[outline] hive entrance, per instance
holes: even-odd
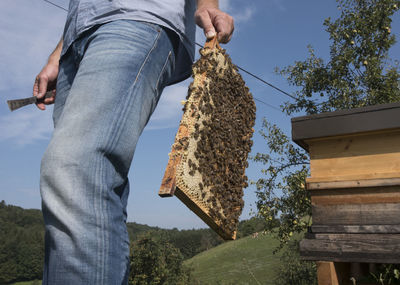
[[[184,105],[184,111],[160,189],[159,195],[163,197],[176,196],[222,237],[226,239],[235,239],[239,216],[244,205],[243,199],[243,188],[247,187],[247,178],[244,170],[248,166],[247,157],[252,145],[251,139],[255,120],[255,104],[252,96],[229,56],[218,44],[215,39],[206,43],[205,47],[200,50],[201,58],[192,66],[193,80],[189,88],[187,99]]]

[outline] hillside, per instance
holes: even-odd
[[[44,225],[41,211],[36,209],[24,209],[20,207],[6,204],[5,201],[0,201],[0,284],[6,284],[15,281],[35,280],[41,278],[44,253]],[[170,243],[180,251],[185,259],[190,258],[203,251],[211,248],[223,242],[211,229],[194,229],[190,230],[164,229],[136,223],[128,223],[127,225],[132,243],[143,235],[141,234],[151,231],[153,236],[157,236]],[[239,223],[238,237],[243,237],[251,234],[264,228],[264,224],[261,220],[253,218],[249,220],[243,221]]]
[[[250,236],[235,241],[227,242],[209,250],[201,253],[185,261],[184,264],[192,268],[194,277],[200,284],[221,285],[235,284],[236,285],[272,284],[274,278],[280,261],[279,256],[272,253],[278,244],[277,240],[269,235],[263,235],[261,234],[256,237]]]

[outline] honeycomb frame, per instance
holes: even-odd
[[[226,51],[220,47],[216,38],[205,43],[204,48],[200,50],[201,57],[193,66],[192,75],[194,80],[189,87],[187,99],[184,105],[182,118],[172,148],[159,192],[160,197],[167,197],[176,196],[218,234],[225,240],[235,239],[240,214],[244,205],[243,198],[243,188],[247,187],[247,178],[244,170],[248,166],[247,157],[252,145],[251,137],[254,131],[253,127],[255,122],[255,104],[252,96]]]

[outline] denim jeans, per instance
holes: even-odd
[[[176,38],[169,32],[154,24],[125,20],[118,20],[93,28],[78,39],[61,59],[53,117],[55,126],[52,138],[42,160],[41,169],[41,184],[42,206],[46,229],[45,240],[45,260],[43,284],[98,285],[127,284],[129,271],[129,241],[126,225],[127,214],[126,209],[129,190],[128,173],[138,139],[156,106],[162,91],[174,71]]]

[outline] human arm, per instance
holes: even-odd
[[[61,38],[56,47],[49,57],[48,61],[38,75],[36,76],[35,81],[33,88],[33,96],[36,96],[38,99],[42,99],[47,91],[53,91],[53,96],[50,98],[46,98],[37,103],[36,102],[37,107],[41,110],[45,110],[45,105],[53,104],[55,99],[57,78],[59,70],[59,61],[61,53],[63,43],[63,39]]]
[[[234,22],[233,18],[229,15],[223,12],[219,8],[219,0],[197,0],[197,9],[195,15],[196,24],[204,30],[204,33],[208,39],[213,38],[216,34],[220,43],[226,43],[230,41],[232,34],[234,30]]]

